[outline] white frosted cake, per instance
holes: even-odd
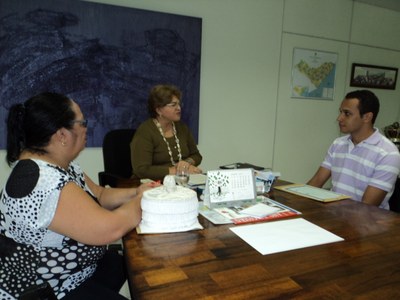
[[[142,211],[142,220],[139,226],[139,232],[144,233],[180,232],[195,229],[202,229],[202,227],[198,221],[198,201],[196,192],[188,188],[175,185],[175,180],[171,175],[172,179],[171,181],[168,175],[164,181],[164,185],[144,192],[141,203]]]

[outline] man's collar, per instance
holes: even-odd
[[[380,135],[379,130],[378,128],[374,127],[374,132],[367,138],[363,140],[359,143],[357,144],[366,143],[373,145],[378,143],[380,139]],[[350,134],[348,137],[348,140],[352,142],[352,138]]]

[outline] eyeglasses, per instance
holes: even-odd
[[[183,103],[177,102],[172,102],[165,105],[165,106],[173,108],[174,108],[178,107],[176,106],[183,107]]]
[[[77,123],[86,128],[87,128],[88,124],[88,120],[86,119],[82,119],[84,120],[75,120],[71,121],[71,124]]]

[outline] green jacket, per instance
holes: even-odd
[[[133,177],[144,178],[148,178],[154,180],[162,179],[169,174],[169,169],[172,165],[167,146],[156,125],[154,124],[153,119],[148,119],[139,126],[130,144],[131,150],[131,158],[133,173]],[[190,158],[194,160],[196,166],[200,165],[202,158],[194,139],[187,125],[181,122],[175,122],[176,131],[180,144],[181,152],[183,160]],[[178,153],[176,145],[175,137],[166,138],[170,146],[173,156],[174,161],[178,163]]]

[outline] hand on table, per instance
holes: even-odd
[[[152,181],[154,182],[149,182],[141,184],[137,189],[137,194],[139,195],[143,194],[144,191],[157,187],[161,185],[160,181]]]
[[[202,173],[202,170],[199,168],[193,165],[186,161],[182,160],[180,161],[179,161],[175,167],[176,167],[176,172],[178,172],[184,169],[186,169],[189,174],[197,174]]]

